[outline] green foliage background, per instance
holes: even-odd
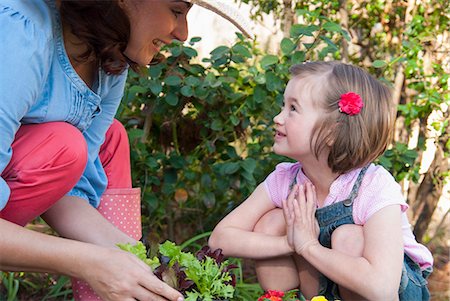
[[[274,155],[271,150],[273,139],[272,118],[279,112],[285,86],[289,78],[289,67],[306,59],[338,58],[339,52],[335,41],[349,37],[338,24],[322,16],[304,11],[307,16],[319,21],[310,25],[293,25],[290,38],[281,40],[281,55],[263,54],[253,42],[245,40],[239,33],[237,41],[232,47],[221,46],[212,51],[210,57],[203,60],[203,64],[196,64],[195,38],[190,41],[191,47],[176,43],[167,47],[168,58],[144,71],[144,77],[131,74],[120,117],[129,130],[132,147],[133,177],[135,185],[142,187],[145,222],[152,233],[159,233],[172,240],[182,240],[196,233],[210,230],[228,212],[246,198],[281,160],[288,160]],[[302,36],[313,36],[317,31],[319,37],[312,43],[300,43]]]

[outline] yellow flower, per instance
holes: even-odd
[[[310,300],[313,301],[329,301],[323,296],[317,296],[315,297],[314,297]]]

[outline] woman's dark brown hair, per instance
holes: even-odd
[[[123,53],[128,43],[130,35],[130,22],[128,17],[124,11],[119,5],[117,0],[80,0],[76,1],[72,0],[61,0],[60,11],[62,22],[69,26],[73,34],[88,46],[88,50],[76,60],[85,61],[93,57],[106,73],[113,74],[120,74],[125,70],[128,63],[133,69],[138,67],[128,59]]]

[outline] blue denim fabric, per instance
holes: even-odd
[[[353,210],[352,204],[349,206],[344,206],[344,200],[326,207],[320,208],[316,211],[316,218],[318,221],[320,229],[319,241],[324,247],[331,248],[331,236],[334,230],[338,227],[345,224],[354,224],[352,212]],[[319,276],[319,291],[318,295],[324,296],[329,300],[342,299],[339,295],[338,286],[332,281],[322,274]]]
[[[430,267],[422,271],[419,266],[409,256],[405,254],[404,257],[404,262],[401,279],[399,290],[399,301],[423,300],[422,301],[430,300],[430,293],[427,286],[427,277],[431,274],[432,268]]]
[[[78,196],[88,200],[94,206],[98,205],[100,197],[107,185],[107,178],[98,157],[98,152],[107,130],[112,123],[123,94],[127,72],[117,75],[109,75],[99,69],[97,81],[92,89],[87,86],[72,66],[65,50],[59,13],[54,0],[0,0],[0,35],[4,42],[0,43],[0,56],[2,60],[0,71],[0,175],[10,161],[12,154],[11,144],[18,129],[22,124],[42,123],[56,121],[61,121],[69,123],[76,127],[82,132],[88,147],[88,162],[84,173],[77,185],[67,194]],[[4,179],[0,177],[0,210],[5,206],[9,198],[10,190]]]

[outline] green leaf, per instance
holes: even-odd
[[[183,47],[183,52],[190,58],[196,57],[198,56],[198,52],[195,49],[187,47]]]
[[[252,158],[247,158],[242,162],[242,166],[244,170],[251,174],[255,170],[256,166],[256,160]]]
[[[275,64],[278,63],[279,59],[277,56],[273,55],[267,55],[263,57],[260,62],[261,68],[266,69],[270,66]]]
[[[291,39],[287,38],[283,38],[283,39],[281,42],[280,47],[284,55],[290,54],[296,47],[296,45]]]
[[[148,84],[151,91],[155,96],[159,96],[163,89],[162,84],[160,81],[156,80],[150,80]]]
[[[149,74],[151,78],[155,78],[156,79],[160,77],[162,73],[163,66],[161,65],[153,65],[155,66],[151,66],[148,70],[149,70]]]
[[[233,125],[233,126],[237,126],[240,122],[240,120],[237,116],[233,115],[231,115],[230,118],[230,120]]]
[[[186,77],[185,80],[185,84],[190,85],[188,86],[194,87],[199,86],[201,84],[201,80],[197,77],[195,77],[191,75],[191,76]]]
[[[194,92],[192,89],[192,87],[188,86],[183,86],[180,90],[181,94],[184,96],[189,97],[193,96]]]
[[[181,45],[177,45],[175,46],[170,48],[170,53],[171,51],[172,56],[177,57],[181,55],[182,51],[182,47]]]
[[[166,77],[164,81],[167,85],[172,86],[178,86],[180,85],[182,81],[181,78],[175,75],[171,75],[167,77]]]
[[[272,91],[278,91],[283,89],[283,81],[273,72],[267,72],[266,75],[266,84],[267,90]]]
[[[216,48],[210,53],[212,59],[214,60],[218,60],[218,59],[223,57],[230,53],[230,48],[226,46],[220,46]]]
[[[130,243],[124,244],[117,244],[118,247],[123,250],[131,253],[135,255],[140,259],[143,261],[153,269],[157,268],[160,264],[159,260],[156,256],[152,258],[151,259],[147,257],[147,251],[145,246],[142,242],[138,241],[135,245],[131,245]]]
[[[318,26],[314,25],[307,25],[299,24],[295,24],[291,27],[290,32],[290,34],[292,38],[297,38],[303,35],[306,36],[313,36],[313,33],[321,29]]]
[[[176,94],[169,92],[171,93],[168,93],[164,99],[165,99],[166,103],[172,106],[176,106],[178,103],[178,96]]]
[[[192,37],[190,41],[188,42],[191,44],[197,43],[198,42],[202,40],[202,38],[200,37]]]
[[[253,94],[253,98],[256,103],[260,103],[264,102],[267,96],[267,92],[265,88],[264,90],[264,87],[260,85],[256,85],[258,86],[255,86]]]
[[[251,53],[247,48],[242,45],[239,44],[235,44],[231,49],[231,51],[242,56],[246,58],[252,58],[252,54]]]
[[[292,57],[291,60],[292,64],[299,64],[304,62],[306,57],[305,52],[303,51],[296,51]]]
[[[221,174],[228,175],[233,174],[238,171],[240,167],[239,163],[235,162],[227,162],[222,165],[220,170]]]
[[[329,22],[324,23],[323,26],[322,26],[324,30],[331,32],[340,32],[342,31],[342,27],[338,24],[334,22],[329,21]]]
[[[214,119],[211,125],[211,129],[215,131],[221,131],[223,128],[223,124],[221,120],[216,119],[215,121]]]
[[[147,92],[147,89],[141,86],[135,85],[134,85],[129,88],[128,92],[133,95],[140,94],[138,93],[142,94]]]
[[[381,60],[375,60],[372,64],[373,67],[376,68],[382,68],[388,65],[387,64],[385,61]]]

